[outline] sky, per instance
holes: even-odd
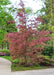
[[[37,1],[29,0],[25,1],[27,0],[22,0],[26,3],[25,4],[26,7],[30,7],[34,10],[32,11],[35,12],[40,9],[42,8],[43,2],[42,4],[41,0]],[[19,0],[10,0],[14,6],[15,5],[20,2],[19,1]]]
[[[25,3],[24,2],[26,8],[27,7],[31,7],[33,11],[34,12],[35,12],[40,9],[41,9],[44,4],[40,1],[42,0],[35,1],[31,0],[23,0]],[[16,6],[19,2],[21,0],[10,0],[12,3],[12,5]],[[34,17],[34,15],[31,15],[30,14],[29,18],[33,18]],[[16,17],[15,14],[17,13],[13,13],[12,16],[15,18]],[[18,19],[15,19],[16,22],[16,26],[18,23]],[[35,16],[37,17],[37,15],[35,15]]]

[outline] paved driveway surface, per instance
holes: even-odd
[[[12,75],[54,75],[54,68],[52,68],[50,69],[38,70],[25,71],[20,71],[22,72],[18,71],[20,72],[12,72]]]
[[[11,62],[3,58],[0,58],[0,75],[11,75]]]

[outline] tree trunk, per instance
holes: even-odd
[[[25,64],[27,64],[27,59],[25,55],[24,60],[25,58]]]
[[[9,43],[7,41],[7,49],[9,49]]]
[[[2,43],[2,50],[3,48],[3,41]]]

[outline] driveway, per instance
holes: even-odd
[[[11,62],[3,58],[0,58],[0,75],[11,75]]]
[[[12,75],[54,75],[54,68],[51,68],[49,69],[37,70],[25,71],[12,72]]]

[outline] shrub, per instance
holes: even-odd
[[[7,54],[0,52],[0,56],[5,56]]]
[[[54,60],[54,55],[52,55],[52,59]]]
[[[4,50],[0,50],[0,52],[5,53],[6,56],[10,56],[10,50],[6,49],[2,49]]]
[[[40,67],[40,65],[36,63],[32,64],[37,67]]]
[[[29,23],[31,24],[27,25],[26,26],[26,21],[27,19],[26,18],[27,14],[25,12],[24,5],[22,1],[23,0],[20,0],[20,3],[19,4],[21,8],[19,8],[19,10],[17,14],[18,18],[19,18],[19,22],[20,22],[17,27],[18,29],[19,27],[19,32],[15,32],[6,34],[6,38],[8,42],[11,42],[9,46],[11,55],[12,56],[12,60],[15,59],[19,59],[20,58],[21,59],[20,63],[22,63],[24,60],[26,65],[28,61],[33,62],[34,63],[38,61],[38,57],[37,56],[41,54],[41,50],[45,49],[44,48],[45,42],[49,40],[51,38],[49,37],[44,36],[49,34],[49,32],[48,31],[44,31],[44,30],[40,32],[40,31],[33,29],[37,27],[38,23],[41,19],[35,18],[31,20],[30,18]]]
[[[54,65],[54,60],[50,59],[51,58],[47,58],[44,56],[40,56],[38,57],[44,61],[42,61],[38,64],[46,66],[50,65]]]
[[[42,50],[42,54],[47,56],[51,56],[49,57],[52,58],[53,52],[53,45],[51,45],[47,47],[45,45],[44,50],[43,52]]]
[[[11,61],[13,62],[12,63],[18,64],[19,62],[19,60],[15,59]]]

